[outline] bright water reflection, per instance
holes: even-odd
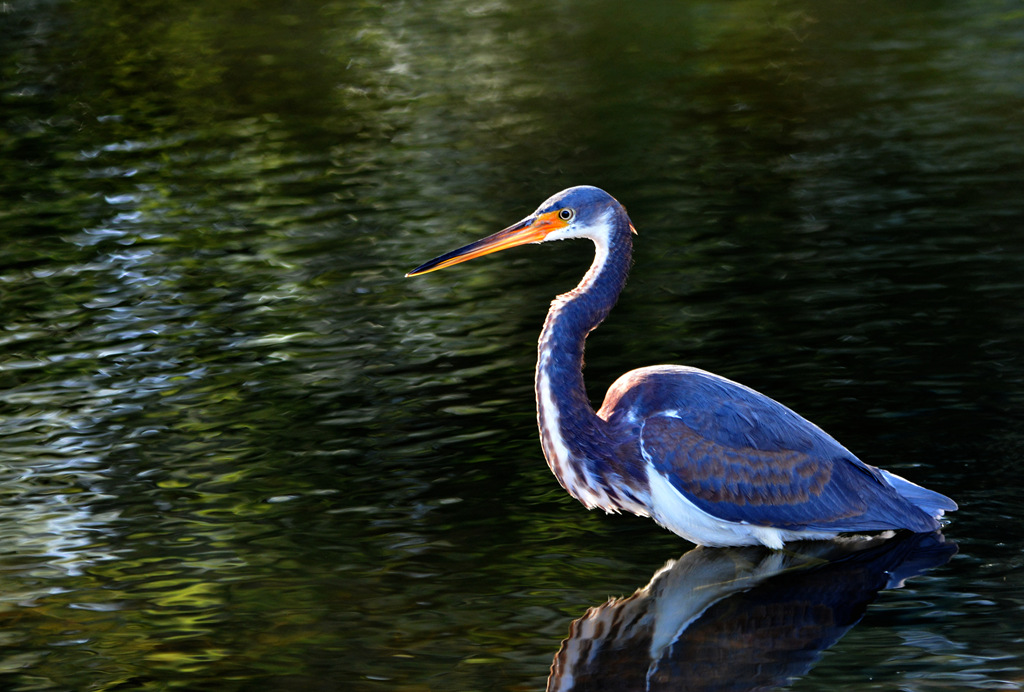
[[[584,182],[604,187],[626,203],[640,231],[633,280],[588,353],[588,380],[595,395],[627,368],[660,362],[687,362],[751,384],[811,417],[863,457],[951,494],[962,506],[945,533],[961,547],[956,559],[878,597],[864,616],[794,687],[837,689],[1021,686],[1022,540],[1009,528],[1020,522],[1024,316],[1020,22],[1011,3],[941,3],[925,11],[884,3],[612,3],[110,2],[12,2],[0,8],[0,499],[0,685],[9,689],[537,689],[572,619],[611,594],[630,594],[680,548],[679,540],[644,521],[586,513],[559,490],[539,456],[532,405],[533,346],[549,298],[578,280],[590,248],[569,245],[531,249],[412,284],[400,277],[420,259],[505,225],[563,186]]]

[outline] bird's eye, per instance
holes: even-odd
[[[572,219],[575,214],[574,210],[567,208],[563,208],[565,209],[560,210],[558,215],[560,219],[564,221],[568,221]]]

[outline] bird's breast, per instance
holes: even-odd
[[[623,461],[616,456],[624,450],[611,443],[599,449],[593,448],[593,430],[587,430],[588,422],[592,427],[600,422],[591,409],[587,419],[569,418],[569,413],[558,405],[557,389],[548,373],[541,369],[538,374],[537,385],[538,424],[543,452],[550,469],[565,490],[589,509],[600,508],[608,512],[626,511],[642,516],[649,516],[645,504],[647,489],[635,473],[622,473]]]

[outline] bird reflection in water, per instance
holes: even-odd
[[[895,536],[853,537],[830,542],[797,542],[784,551],[773,551],[762,547],[696,548],[659,570],[648,585],[627,598],[611,599],[575,620],[554,661],[548,683],[548,692],[596,690],[764,690],[781,686],[810,671],[822,651],[830,647],[858,622],[881,589],[900,587],[904,580],[947,562],[958,549],[937,532],[928,534],[899,534]]]

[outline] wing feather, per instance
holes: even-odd
[[[694,505],[711,515],[727,521],[796,530],[859,531],[906,528],[917,532],[938,529],[938,521],[900,495],[879,470],[868,466],[816,426],[779,403],[735,382],[692,368],[661,366],[630,372],[611,388],[600,413],[612,420],[628,416],[635,423],[642,457]]]

